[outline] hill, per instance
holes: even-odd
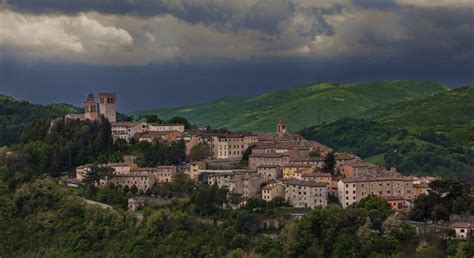
[[[169,119],[175,116],[183,116],[193,124],[200,125],[209,125],[215,128],[224,127],[233,130],[256,131],[273,131],[276,121],[283,120],[289,123],[291,132],[297,131],[310,125],[326,123],[361,112],[373,107],[390,104],[402,101],[412,100],[442,92],[449,91],[448,87],[443,84],[429,81],[402,80],[400,81],[384,81],[371,83],[351,84],[342,84],[320,83],[273,92],[254,97],[226,97],[210,103],[174,108],[167,108],[139,111],[130,114],[135,118],[147,115],[156,114],[162,119]]]
[[[22,132],[35,121],[42,120],[48,120],[59,117],[71,112],[77,112],[77,108],[68,104],[52,104],[47,106],[35,104],[25,101],[18,101],[10,97],[1,94],[0,99],[0,146],[15,144],[19,142],[19,139]]]
[[[302,130],[302,134],[307,138],[317,140],[334,148],[339,151],[350,151],[359,155],[368,161],[378,163],[389,167],[393,166],[405,173],[415,173],[455,177],[474,181],[474,151],[470,149],[474,144],[474,88],[465,87],[421,99],[409,101],[372,109],[356,114],[351,118],[341,119],[333,123],[315,126]]]

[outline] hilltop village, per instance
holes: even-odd
[[[116,121],[116,97],[114,93],[100,93],[98,104],[90,92],[84,106],[84,114],[67,114],[65,119],[96,120],[102,116],[111,122],[111,133],[114,141],[137,142],[146,141],[151,142],[158,141],[169,143],[184,140],[186,147],[186,154],[188,158],[193,148],[202,147],[206,152],[201,160],[190,160],[185,164],[178,164],[170,166],[140,167],[136,164],[134,156],[125,156],[122,163],[101,164],[98,166],[111,168],[113,172],[100,180],[98,187],[112,184],[130,189],[135,188],[138,193],[144,193],[156,184],[172,182],[178,172],[182,172],[195,182],[212,185],[228,189],[229,193],[239,196],[236,202],[224,204],[228,208],[236,208],[243,207],[248,199],[257,197],[269,202],[279,197],[293,207],[313,208],[317,206],[326,207],[329,199],[336,200],[344,208],[351,206],[369,195],[376,195],[386,200],[394,211],[408,211],[417,197],[428,192],[428,183],[437,178],[408,176],[401,175],[394,168],[389,169],[362,161],[361,158],[349,153],[334,152],[331,148],[315,141],[310,141],[297,134],[289,134],[287,123],[277,122],[275,132],[246,132],[212,131],[205,129],[186,129],[184,124],[149,123],[141,121]],[[76,168],[76,176],[70,185],[83,183],[91,170],[93,164],[85,164]],[[128,208],[135,210],[145,204],[144,198],[130,198]]]

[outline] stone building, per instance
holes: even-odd
[[[190,179],[195,182],[198,182],[199,180],[200,171],[205,170],[207,165],[205,162],[201,161],[193,161],[195,162],[191,162],[185,165],[184,169],[184,173],[187,174]]]
[[[261,188],[261,184],[263,183],[263,179],[255,172],[232,171],[228,172],[221,172],[208,175],[208,185],[215,185],[221,188],[226,188],[232,193],[237,193],[242,194],[242,197],[247,198],[253,197],[260,194]]]
[[[135,175],[147,175],[152,176],[154,177],[154,181],[158,183],[162,183],[173,182],[175,178],[177,171],[177,170],[176,166],[157,166],[159,167],[145,168],[135,168],[130,171],[130,174]]]
[[[290,164],[295,165],[313,165],[317,168],[323,168],[324,166],[324,158],[322,157],[297,157],[295,158],[291,158],[290,160]]]
[[[322,183],[303,181],[293,179],[282,181],[285,186],[285,199],[288,203],[290,205],[294,207],[302,207],[313,208],[317,206],[326,207],[327,205],[327,200],[328,196],[327,191],[327,185]]]
[[[408,200],[413,200],[414,196],[413,178],[404,176],[393,176],[391,177],[375,177],[353,178],[342,178],[338,183],[338,197],[343,208],[346,208],[351,205],[370,195],[375,195],[381,197],[393,196],[402,197]]]
[[[118,186],[116,185],[123,187],[127,186],[130,190],[134,185],[140,190],[144,192],[155,184],[155,178],[152,176],[144,174],[113,174],[115,175],[107,176],[105,179],[103,184],[108,185],[112,184]]]
[[[275,197],[279,197],[284,198],[285,196],[285,187],[283,184],[277,183],[273,183],[275,184],[270,184],[263,187],[262,190],[262,199],[268,202],[269,202],[275,198]]]
[[[254,170],[256,170],[258,166],[267,165],[275,165],[280,166],[284,165],[289,164],[290,160],[289,156],[286,154],[254,154],[252,153],[249,157],[249,169]]]
[[[185,130],[185,126],[181,124],[163,124],[153,123],[149,123],[148,126],[148,130],[146,131],[153,132],[168,132],[175,131],[183,133]]]
[[[313,165],[305,164],[297,165],[291,164],[287,164],[285,165],[281,165],[281,167],[283,171],[283,178],[286,179],[294,179],[296,178],[295,175],[297,171],[300,171],[302,173],[310,173],[312,172],[317,168]]]
[[[115,93],[99,93],[99,103],[95,102],[94,96],[90,91],[84,103],[84,113],[80,114],[68,114],[64,117],[65,119],[78,120],[84,121],[87,120],[94,121],[98,119],[102,116],[106,119],[111,123],[116,122],[116,97]]]
[[[358,177],[371,176],[375,176],[380,169],[384,169],[372,164],[364,163],[353,163],[351,164],[344,164],[339,167],[339,173],[342,177],[347,178]]]
[[[283,174],[281,169],[280,166],[276,165],[262,165],[257,167],[257,173],[261,176],[267,181],[274,181],[280,178],[282,178]]]
[[[115,141],[119,139],[122,139],[128,142],[138,134],[145,132],[147,129],[147,124],[143,122],[123,121],[125,122],[117,122],[111,123],[112,138]]]
[[[117,121],[116,116],[116,94],[114,93],[100,93],[99,96],[99,114],[104,116],[108,121],[112,123]]]
[[[145,131],[147,132],[138,133],[135,138],[139,141],[147,141],[149,142],[160,141],[169,142],[167,143],[178,141],[183,139],[183,133],[178,131]]]

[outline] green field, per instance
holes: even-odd
[[[134,112],[131,114],[135,119],[145,115],[155,114],[162,119],[169,119],[175,116],[183,116],[193,124],[201,126],[209,125],[214,128],[226,128],[232,130],[255,131],[272,131],[279,120],[288,121],[290,131],[294,132],[314,124],[328,123],[366,110],[370,108],[399,102],[412,100],[442,92],[449,91],[448,87],[440,83],[428,81],[406,80],[398,81],[383,81],[371,83],[351,84],[340,84],[320,83],[268,93],[254,97],[225,97],[210,103],[174,108],[164,108]]]

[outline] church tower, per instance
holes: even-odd
[[[100,115],[103,115],[110,122],[116,122],[116,97],[115,93],[100,93],[99,96],[99,111]]]
[[[99,116],[99,113],[97,107],[97,103],[94,99],[94,94],[93,96],[92,92],[89,92],[87,99],[84,103],[84,118],[92,121],[95,120],[97,120]]]
[[[286,123],[281,121],[277,123],[277,128],[276,132],[277,136],[282,137],[286,135],[287,135],[288,131],[288,128]]]

